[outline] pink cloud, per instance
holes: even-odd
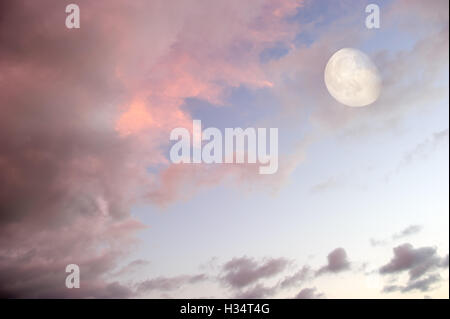
[[[147,168],[154,164],[167,164],[164,150],[168,145],[169,131],[174,127],[191,125],[190,115],[180,107],[186,97],[196,97],[220,105],[223,101],[228,87],[244,85],[255,87],[271,86],[271,82],[258,64],[258,54],[266,47],[293,37],[295,29],[282,18],[295,12],[299,1],[199,1],[195,2],[139,1],[76,1],[81,9],[81,29],[68,31],[64,25],[64,4],[45,0],[37,2],[9,2],[1,4],[0,35],[0,75],[2,115],[0,119],[0,139],[2,147],[0,158],[0,239],[0,295],[8,297],[125,297],[133,293],[119,283],[108,280],[105,275],[114,271],[120,259],[138,244],[136,234],[145,226],[130,216],[130,207],[140,200],[151,200],[158,203],[179,198],[179,189],[175,182],[179,177],[194,175],[199,184],[217,183],[227,177],[228,168],[211,176],[185,167],[170,167],[160,175],[148,173]],[[69,263],[79,263],[82,273],[82,289],[70,292],[64,287],[65,267]]]

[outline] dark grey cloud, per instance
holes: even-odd
[[[400,232],[393,235],[393,239],[399,239],[415,234],[419,233],[422,229],[422,226],[420,225],[411,225]]]
[[[83,15],[84,28],[69,33],[64,24],[66,3],[43,0],[38,2],[16,1],[2,1],[0,11],[0,89],[0,102],[2,113],[0,117],[0,254],[0,289],[2,296],[16,298],[128,297],[132,291],[118,283],[107,280],[107,274],[113,271],[126,252],[142,224],[133,219],[129,213],[131,201],[128,195],[134,191],[138,173],[128,165],[133,161],[130,141],[120,138],[115,130],[113,119],[118,114],[117,105],[123,102],[124,86],[116,75],[117,42],[113,41],[103,18],[112,19],[107,5],[104,10],[95,10],[88,1],[83,8],[93,10],[91,15]],[[65,266],[71,263],[79,264],[81,272],[81,288],[68,290],[65,286]]]
[[[32,259],[32,262],[28,264],[9,264],[8,266],[2,265],[0,276],[1,287],[0,290],[0,298],[128,298],[134,296],[134,290],[119,282],[106,280],[102,277],[111,267],[117,257],[114,252],[109,255],[99,256],[99,257],[79,263],[81,275],[81,283],[79,289],[67,289],[65,285],[66,274],[65,270],[66,262],[56,261],[52,264],[43,263],[39,264]]]
[[[286,276],[280,283],[280,287],[283,288],[289,288],[297,285],[305,280],[311,275],[312,271],[310,267],[308,266],[303,266],[302,268],[292,275],[290,276]]]
[[[425,247],[415,248],[409,243],[404,244],[393,248],[394,255],[390,262],[380,268],[379,271],[382,274],[397,274],[408,270],[409,279],[405,285],[389,285],[384,287],[383,292],[390,293],[388,292],[398,291],[405,293],[415,290],[418,290],[423,292],[432,290],[435,284],[441,281],[442,279],[438,272],[439,269],[446,267],[446,261],[448,264],[448,255],[443,258],[439,257],[435,247]]]
[[[324,266],[319,269],[316,273],[316,275],[320,275],[324,273],[330,272],[331,273],[336,273],[350,269],[350,263],[348,260],[347,254],[344,248],[336,248],[336,249],[329,253],[327,257],[328,263]]]
[[[388,285],[383,288],[382,292],[389,293],[398,291],[404,293],[406,293],[414,290],[418,290],[422,292],[426,292],[434,289],[433,285],[441,281],[442,279],[440,275],[436,274],[432,274],[424,278],[416,280],[410,281],[404,286],[396,285]]]
[[[235,258],[224,264],[222,268],[222,279],[224,283],[233,288],[242,288],[254,283],[263,278],[269,278],[278,274],[284,271],[289,262],[287,259],[281,258],[271,258],[260,261],[259,262],[251,258],[245,257]]]
[[[277,291],[277,287],[276,286],[272,287],[266,287],[261,284],[258,284],[244,291],[242,291],[236,294],[234,298],[241,299],[258,299],[269,298],[273,296]]]
[[[105,288],[103,290],[95,292],[94,296],[96,296],[96,298],[107,299],[120,299],[131,298],[135,296],[135,292],[128,287],[124,285],[117,282],[112,282],[114,283],[107,284]]]
[[[208,280],[208,276],[204,274],[199,274],[197,275],[183,275],[172,277],[159,277],[151,279],[146,280],[137,284],[137,293],[144,293],[154,291],[164,291],[164,292],[177,290],[183,287],[190,284],[194,284]]]
[[[296,299],[319,299],[324,297],[324,294],[322,293],[318,293],[316,288],[304,288],[293,298]]]
[[[293,287],[297,287],[307,280],[314,278],[314,272],[310,266],[305,265],[290,275],[285,276],[273,285],[267,285],[266,280],[279,275],[285,271],[290,261],[283,258],[267,258],[259,261],[248,257],[242,257],[240,258],[233,258],[222,266],[222,273],[219,278],[221,283],[226,287],[230,287],[236,291],[233,298],[246,298],[253,299],[273,297],[277,293]],[[335,265],[333,257],[332,265]]]
[[[401,290],[401,287],[397,285],[388,285],[383,288],[382,292],[387,293],[389,293]]]
[[[386,240],[380,240],[372,238],[370,240],[370,244],[372,247],[383,246],[387,244],[389,242]]]
[[[449,254],[447,254],[446,257],[443,258],[441,265],[441,267],[446,268],[450,267],[449,266]]]
[[[404,271],[409,271],[410,280],[414,280],[420,277],[429,271],[439,267],[443,260],[437,255],[436,248],[430,247],[413,248],[412,244],[406,243],[405,244],[398,246],[393,249],[394,255],[390,262],[380,268],[379,272],[382,274],[398,273]]]
[[[419,233],[424,228],[420,225],[410,225],[401,231],[397,233],[393,234],[391,239],[379,239],[371,238],[370,241],[371,246],[375,247],[380,246],[384,246],[388,244],[393,241],[401,239]]]
[[[408,285],[402,289],[402,292],[407,292],[413,290],[419,290],[423,292],[425,292],[431,290],[431,286],[436,283],[440,281],[441,281],[441,276],[437,274],[432,274],[422,279],[413,281],[413,282],[408,283]]]

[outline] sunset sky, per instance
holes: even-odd
[[[1,0],[0,13],[0,298],[449,298],[449,2],[445,0],[330,0],[160,0],[56,1]],[[254,164],[173,164],[169,158],[171,130],[180,126],[191,130],[194,118],[202,121],[203,128],[279,128],[279,168],[275,175],[261,175]],[[377,102],[357,108],[339,104],[328,92],[324,82],[324,69],[330,57],[341,48],[356,48],[369,56],[380,72],[383,86]],[[380,29],[365,28],[366,7],[370,2],[380,5]],[[81,28],[66,29],[66,5],[74,2],[80,7]],[[78,264],[81,276],[80,289],[67,289],[65,283],[67,264]]]

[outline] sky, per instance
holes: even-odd
[[[322,0],[199,0],[21,1],[0,1],[0,298],[449,298],[449,106],[449,3],[445,0],[328,1]],[[275,174],[261,175],[251,164],[175,164],[170,161],[170,132],[179,126],[192,130],[192,120],[201,120],[203,128],[279,128],[279,168]],[[368,55],[380,72],[382,87],[378,100],[368,106],[355,108],[341,104],[328,93],[324,80],[324,69],[332,54],[343,48],[354,48]],[[380,28],[367,29],[365,7],[372,2],[380,6]],[[80,28],[67,29],[65,6],[73,2],[80,7]],[[69,289],[65,284],[68,264],[79,265],[81,288]]]

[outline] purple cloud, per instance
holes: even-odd
[[[281,288],[288,288],[294,286],[307,279],[311,273],[311,268],[308,266],[303,266],[301,269],[294,274],[290,276],[286,276],[280,283]]]
[[[400,232],[393,235],[393,239],[398,239],[402,238],[415,234],[419,233],[422,229],[422,226],[418,225],[411,225]]]
[[[240,299],[260,299],[272,297],[276,292],[277,291],[277,287],[266,287],[260,284],[257,284],[257,285],[235,295],[235,298]]]
[[[437,255],[436,248],[430,247],[413,248],[412,244],[406,243],[405,244],[398,246],[393,249],[394,255],[390,262],[380,268],[379,272],[382,274],[398,273],[404,271],[409,270],[410,280],[414,280],[422,276],[427,272],[440,266],[442,259]]]
[[[346,251],[342,248],[336,248],[336,249],[329,253],[327,257],[328,263],[328,264],[320,268],[316,273],[316,275],[320,275],[327,272],[336,273],[344,271],[350,269],[350,263],[348,260]]]
[[[304,288],[293,298],[296,299],[318,299],[323,298],[324,294],[323,293],[319,293],[315,292],[318,290],[315,288]]]
[[[422,292],[426,292],[432,290],[434,284],[440,282],[441,280],[441,276],[437,274],[432,274],[422,279],[408,282],[405,286],[393,285],[389,285],[384,287],[382,291],[382,292],[387,293],[389,293],[397,291],[404,293],[414,290],[418,290]]]
[[[264,278],[269,278],[278,274],[284,270],[288,264],[288,260],[281,258],[271,258],[258,262],[251,258],[245,257],[235,258],[225,264],[222,269],[224,273],[222,279],[226,284],[234,288],[243,288]]]
[[[173,291],[179,289],[185,285],[194,284],[207,280],[209,278],[204,274],[197,275],[183,275],[172,277],[158,277],[153,279],[149,279],[142,282],[137,285],[137,292],[142,293],[153,291]]]

